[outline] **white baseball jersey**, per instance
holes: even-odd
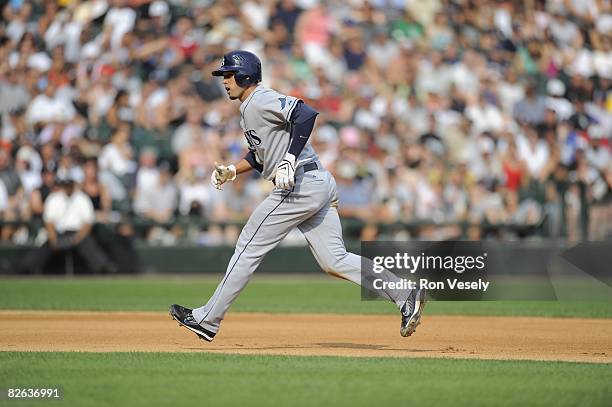
[[[241,117],[240,124],[242,128],[250,150],[254,152],[258,163],[263,165],[262,176],[268,180],[273,180],[276,166],[281,162],[288,150],[291,139],[291,127],[290,118],[300,99],[294,97],[281,94],[260,84],[252,92],[240,106]],[[299,166],[317,159],[316,153],[308,141],[296,161]]]

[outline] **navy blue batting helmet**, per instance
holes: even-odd
[[[253,84],[260,82],[262,78],[261,63],[258,57],[254,54],[250,52],[242,50],[235,50],[225,54],[220,68],[212,72],[212,76],[222,76],[228,72],[234,72],[235,74],[236,83],[241,87],[247,87]]]

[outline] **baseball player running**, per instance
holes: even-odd
[[[333,276],[361,284],[361,266],[372,268],[371,260],[346,252],[337,208],[338,203],[335,178],[323,168],[309,142],[309,138],[318,113],[301,100],[275,91],[261,85],[261,63],[258,57],[250,52],[238,50],[225,54],[220,68],[212,72],[212,76],[223,76],[223,83],[230,99],[240,101],[240,123],[248,144],[248,153],[235,165],[217,165],[211,177],[212,184],[218,189],[226,182],[233,181],[238,175],[255,169],[275,184],[275,189],[254,211],[241,232],[233,255],[222,280],[206,304],[193,310],[176,304],[170,306],[170,315],[182,326],[194,332],[199,338],[211,342],[219,330],[221,322],[231,305],[245,287],[266,254],[271,251],[295,226],[303,233],[315,258],[322,269]],[[419,325],[425,298],[424,290],[384,290],[380,295],[395,303],[401,313],[400,335],[411,336]],[[388,271],[377,276],[387,281],[399,281],[398,277]]]

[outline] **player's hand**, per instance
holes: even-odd
[[[236,177],[236,169],[234,165],[224,166],[226,165],[221,165],[215,162],[215,169],[211,175],[211,183],[216,189],[221,190],[221,185],[228,181],[233,181]]]
[[[282,161],[277,165],[275,177],[275,187],[285,190],[290,190],[294,187],[295,183],[295,156],[289,153],[287,153]]]

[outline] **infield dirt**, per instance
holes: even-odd
[[[386,315],[282,314],[250,313],[231,313],[224,322],[222,331],[212,343],[199,341],[194,334],[179,326],[165,313],[131,312],[102,312],[0,311],[0,351],[171,352],[199,352],[253,354],[362,356],[379,357],[423,357],[571,361],[603,363],[612,363],[612,319],[596,319],[515,317],[425,316],[414,337],[400,338],[398,331],[400,318]]]

